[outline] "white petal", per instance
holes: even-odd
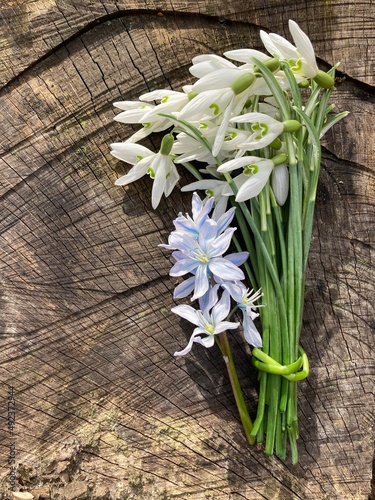
[[[195,300],[201,297],[206,293],[209,288],[209,283],[207,275],[207,266],[205,265],[198,265],[196,272],[196,276],[194,294],[191,300]]]
[[[222,321],[227,318],[230,311],[230,296],[228,292],[224,291],[221,298],[219,302],[218,301],[212,310],[212,316],[215,324],[216,324]]]
[[[195,280],[195,276],[192,276],[181,283],[175,288],[173,296],[174,299],[179,299],[184,298],[188,295],[194,290]]]
[[[218,293],[219,285],[217,284],[210,288],[209,290],[205,295],[199,298],[199,305],[204,317],[210,321],[211,321],[210,315],[210,311],[215,305],[218,301]]]
[[[236,201],[240,202],[245,201],[254,197],[258,195],[266,184],[271,173],[273,169],[273,165],[271,161],[271,165],[267,164],[259,168],[259,171],[255,174],[248,176],[241,174],[242,180],[245,176],[247,179],[242,185],[239,189],[238,193],[236,197]]]
[[[271,125],[281,125],[281,129],[283,128],[281,123],[267,115],[262,113],[256,112],[250,112],[245,114],[237,116],[231,118],[230,122],[243,123],[258,123],[256,122],[265,123]]]
[[[159,89],[148,93],[142,94],[139,98],[140,101],[154,101],[161,100],[166,97],[175,97],[184,96],[184,94],[180,92],[175,91],[166,89]]]
[[[300,28],[297,23],[292,20],[289,20],[289,29],[292,35],[294,41],[300,53],[310,67],[315,70],[315,74],[318,73],[318,69],[315,56],[314,49],[311,42],[309,38]],[[314,75],[308,77],[314,77]]]
[[[294,59],[298,59],[298,52],[297,50],[289,41],[277,34],[271,33],[269,36],[273,43],[281,54],[281,57],[287,60]]]
[[[273,169],[271,181],[272,188],[277,202],[280,206],[284,205],[288,196],[289,188],[289,174],[287,166],[284,164],[282,164],[277,166]]]
[[[180,178],[176,168],[172,161],[170,161],[169,169],[166,180],[164,188],[164,193],[165,197],[168,197],[171,193],[176,185],[179,179]]]
[[[218,169],[219,172],[228,172],[241,168],[245,167],[246,165],[259,164],[260,162],[264,163],[264,159],[254,156],[244,156],[242,157],[233,159],[226,162],[219,166]],[[272,165],[272,160],[271,163]]]
[[[199,190],[206,190],[208,189],[213,190],[219,186],[226,184],[226,181],[222,181],[214,179],[206,179],[198,181],[197,181],[182,187],[181,190],[183,192]]]
[[[262,339],[251,318],[247,315],[246,311],[243,311],[243,323],[245,340],[251,345],[255,347],[262,347]]]
[[[252,49],[236,49],[238,50],[233,50],[225,52],[224,51],[224,55],[228,58],[240,62],[246,63],[250,63],[250,65],[254,65],[253,58],[254,57],[259,60],[262,61],[269,59],[269,56],[259,51]]]
[[[189,119],[198,116],[201,121],[207,118],[214,118],[222,113],[234,95],[232,89],[220,90],[208,90],[201,93],[196,96],[183,108],[179,116],[182,119]],[[217,106],[216,109],[213,105]]]
[[[219,69],[215,71],[208,74],[199,80],[193,85],[192,90],[196,92],[200,92],[210,90],[216,90],[230,87],[237,78],[249,71],[242,71],[237,68],[234,69]]]
[[[224,321],[220,323],[219,323],[218,327],[215,330],[215,334],[216,334],[220,333],[229,329],[235,329],[239,327],[240,323],[228,322],[229,321]]]
[[[185,319],[191,323],[197,326],[199,325],[199,319],[200,319],[197,313],[197,310],[192,307],[193,306],[185,305],[179,305],[177,306],[172,308],[171,311],[176,314]]]
[[[213,346],[215,342],[215,339],[213,335],[210,335],[204,338],[198,337],[197,336],[195,341],[200,344],[207,348],[209,348]]]
[[[126,185],[135,181],[139,179],[144,176],[147,172],[148,168],[148,165],[144,165],[143,167],[138,164],[136,166],[132,167],[130,171],[125,175],[121,177],[115,181],[115,185]]]
[[[244,280],[244,274],[241,269],[240,269],[235,265],[227,259],[218,257],[213,259],[212,259],[209,265],[211,270],[214,275],[224,280],[236,281],[237,280]]]
[[[125,162],[129,163],[133,165],[137,163],[140,158],[154,157],[156,155],[152,151],[145,147],[137,144],[127,143],[112,143],[111,146],[111,154],[115,157]]]
[[[156,209],[160,202],[163,193],[165,189],[167,171],[166,168],[165,156],[160,154],[155,157],[154,161],[149,166],[155,171],[155,177],[153,181],[152,194],[151,200],[153,209]]]
[[[271,55],[275,55],[279,57],[283,57],[281,53],[277,47],[273,42],[270,37],[265,31],[261,30],[260,31],[260,37],[266,49]]]
[[[237,68],[234,64],[219,56],[212,54],[207,54],[203,55],[200,55],[193,58],[193,66],[189,68],[190,73],[197,78],[201,78],[208,74],[221,68]]]
[[[113,103],[113,107],[114,106],[125,111],[130,110],[143,108],[145,111],[147,108],[151,108],[154,106],[151,104],[147,104],[137,101],[119,101],[121,102],[117,102]]]
[[[222,122],[218,130],[212,149],[212,154],[215,158],[219,153],[223,144],[227,131],[229,123],[230,116],[232,111],[233,103],[233,99],[228,105],[224,113],[222,118]]]
[[[202,344],[201,339],[198,335],[200,332],[196,329],[190,338],[189,342],[185,349],[182,350],[174,353],[174,357],[175,355],[176,357],[185,355],[191,351],[194,341],[195,342]]]

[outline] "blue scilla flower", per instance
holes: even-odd
[[[209,197],[202,201],[198,194],[194,191],[192,199],[192,217],[188,214],[180,214],[173,222],[176,230],[174,233],[187,234],[197,239],[202,226],[214,207],[215,201],[214,197]],[[233,207],[218,217],[219,218],[212,217],[217,223],[217,235],[223,232],[229,225],[232,221],[235,213],[235,208]],[[166,248],[175,249],[170,244],[166,245],[159,245]]]
[[[176,261],[170,272],[170,276],[183,276],[189,273],[194,275],[176,287],[174,298],[182,298],[194,291],[192,301],[201,297],[209,290],[210,282],[216,279],[230,281],[242,280],[245,276],[238,266],[244,263],[248,257],[248,252],[243,252],[231,254],[224,257],[223,254],[228,250],[232,236],[236,228],[227,228],[233,219],[235,209],[233,208],[221,215],[217,221],[210,218],[209,214],[213,207],[214,199],[209,199],[203,202],[195,192],[193,198],[193,217],[180,215],[174,222],[176,229],[169,237],[168,243],[159,246],[173,250],[173,256]]]
[[[233,283],[222,283],[221,285],[231,296],[237,304],[238,308],[242,311],[244,335],[246,341],[251,345],[255,347],[262,347],[262,339],[257,329],[252,321],[260,315],[253,310],[263,306],[254,304],[262,295],[261,289],[257,291],[249,290],[242,282],[235,282]]]
[[[217,237],[218,227],[217,222],[207,218],[202,225],[197,239],[194,238],[187,234],[172,234],[170,237],[170,247],[173,247],[178,251],[173,254],[177,261],[170,271],[170,276],[183,276],[189,273],[194,274],[194,293],[192,300],[197,299],[205,294],[209,288],[211,278],[215,279],[215,275],[224,280],[235,281],[244,279],[245,277],[241,269],[229,259],[222,256],[228,249],[233,234],[236,228],[228,228],[221,234]]]
[[[215,335],[219,334],[227,330],[238,328],[239,323],[224,321],[228,316],[230,309],[230,296],[228,292],[224,291],[219,301],[218,298],[218,285],[216,285],[199,301],[201,309],[198,310],[188,305],[180,305],[173,308],[171,311],[192,323],[196,326],[186,348],[173,354],[176,356],[182,356],[190,352],[194,343],[198,343],[207,348],[212,347],[215,341]]]

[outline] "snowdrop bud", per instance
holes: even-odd
[[[286,162],[288,158],[288,155],[284,153],[281,153],[281,154],[274,156],[272,159],[273,164],[276,166]]]
[[[174,143],[174,138],[172,134],[166,134],[163,138],[161,143],[160,152],[162,155],[166,155],[166,156],[170,154],[172,147]]]
[[[285,203],[288,196],[289,188],[289,174],[288,169],[285,163],[275,166],[272,172],[271,183],[272,189],[276,200],[279,206],[283,206]]]
[[[247,89],[253,82],[255,78],[253,74],[251,73],[247,73],[237,78],[231,86],[231,88],[235,95],[237,95],[241,93]]]
[[[280,64],[279,59],[275,58],[271,58],[269,59],[263,62],[263,63],[270,71],[274,73],[280,69]],[[256,65],[254,68],[254,72],[260,71],[259,70]],[[261,76],[260,73],[259,76]]]
[[[283,131],[289,133],[298,131],[301,127],[301,123],[296,120],[287,120],[283,122],[282,121],[283,127]]]
[[[318,85],[322,88],[328,89],[333,87],[334,85],[334,79],[329,75],[321,70],[319,70],[317,74],[313,79]]]

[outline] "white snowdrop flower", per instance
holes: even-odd
[[[156,153],[141,145],[129,143],[117,143],[111,144],[111,154],[115,157],[133,166],[127,174],[116,180],[115,185],[126,185],[135,181],[147,174],[153,179],[152,196],[152,206],[155,210],[159,204],[163,193],[167,197],[170,195],[179,178],[175,165],[169,155],[171,151],[173,143],[173,135],[167,134],[162,141],[160,151]]]
[[[242,168],[244,171],[233,179],[238,190],[236,197],[236,202],[243,202],[259,195],[266,184],[275,166],[281,163],[285,163],[287,159],[287,155],[283,153],[276,156],[271,159],[267,159],[254,156],[245,156],[227,161],[217,168],[219,172],[229,172]]]
[[[159,113],[170,114],[180,111],[189,101],[188,95],[184,92],[180,92],[169,90],[156,90],[139,97],[140,101],[160,101],[160,104],[154,106],[146,112],[142,118],[142,122],[152,122],[164,120],[166,117],[160,117]],[[171,120],[169,124],[172,124]]]
[[[246,113],[246,114],[234,117],[229,120],[232,122],[249,124],[249,129],[251,133],[246,141],[240,145],[241,149],[250,151],[263,148],[272,143],[284,130],[284,124],[265,114],[256,112]]]
[[[212,150],[213,156],[217,156],[220,150],[224,140],[232,113],[235,114],[241,111],[251,91],[251,86],[254,80],[254,75],[248,72],[240,74],[237,70],[218,70],[203,78],[193,85],[193,91],[201,92],[189,102],[183,109],[179,115],[179,118],[192,120],[197,119],[203,120],[205,119],[212,120],[216,118],[219,120],[219,125],[213,145]]]
[[[283,60],[286,60],[296,77],[301,79],[310,78],[314,79],[322,88],[331,88],[334,84],[333,78],[318,68],[313,47],[309,38],[293,20],[289,20],[289,28],[296,46],[292,45],[289,41],[279,35],[272,33],[268,34],[261,30],[260,36],[265,47],[269,53]]]
[[[188,135],[184,133],[177,134],[177,140],[174,144],[172,150],[172,154],[179,155],[174,159],[175,163],[184,163],[194,161],[194,160],[206,163],[214,163],[215,159],[206,147],[195,139]]]
[[[204,54],[195,57],[192,59],[193,65],[189,69],[190,73],[197,78],[201,78],[205,76],[210,73],[219,69],[232,69],[237,67],[234,64],[220,56],[213,54]]]
[[[113,105],[118,108],[122,110],[122,112],[115,116],[114,120],[123,123],[129,124],[142,123],[144,115],[155,107],[153,104],[145,103],[138,101],[120,101],[113,104]]]
[[[172,120],[166,117],[160,115],[160,113],[171,114],[178,111],[184,107],[189,100],[188,96],[182,92],[177,92],[169,90],[157,90],[140,96],[140,101],[125,101],[115,102],[114,106],[122,110],[113,120],[128,124],[139,124],[144,126],[127,139],[127,142],[134,143],[139,141],[152,133],[165,130],[173,124]],[[161,100],[160,104],[156,105],[146,102],[155,100]]]

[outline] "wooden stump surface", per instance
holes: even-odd
[[[246,1],[70,0],[5,0],[1,1],[0,90],[1,245],[0,462],[4,499],[9,486],[9,444],[7,397],[12,385],[16,404],[16,461],[19,487],[32,492],[36,498],[252,499],[366,499],[370,496],[373,447],[374,373],[373,347],[375,154],[374,57],[375,6],[371,0],[342,2]],[[175,360],[172,352],[184,346],[191,329],[171,314],[174,281],[168,274],[172,260],[157,244],[165,242],[177,212],[189,210],[190,197],[177,191],[155,211],[150,208],[150,179],[144,179],[124,189],[113,184],[125,167],[109,155],[109,143],[125,140],[135,129],[114,122],[113,101],[136,99],[141,93],[158,88],[178,89],[190,80],[188,69],[192,56],[244,47],[261,48],[260,28],[287,36],[287,22],[291,17],[309,34],[323,70],[341,60],[337,89],[333,98],[337,111],[350,110],[350,115],[326,136],[308,275],[302,343],[311,361],[311,376],[299,383],[300,459],[298,466],[265,456],[261,447],[248,447],[243,436],[227,377],[218,351],[196,348],[187,358]],[[256,407],[256,379],[245,345],[238,340],[234,348],[240,376],[252,416]]]

